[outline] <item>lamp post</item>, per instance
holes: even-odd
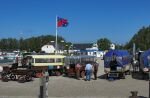
[[[149,65],[148,69],[149,67],[148,73],[149,71],[149,98],[150,98],[150,56],[148,56],[148,61]]]
[[[149,59],[149,98],[150,98],[150,56],[148,57]]]
[[[21,43],[23,42],[21,42],[23,38],[22,37],[23,33],[22,32],[18,33],[20,34],[19,46],[19,53],[21,49]]]
[[[65,41],[63,40],[61,40],[61,44],[62,54],[64,53],[64,45]]]
[[[54,47],[55,47],[54,53],[56,54],[56,50],[57,50],[55,45],[57,44],[54,45],[54,44],[51,43],[55,43],[56,42],[52,40],[51,39],[50,44],[52,44],[53,46]]]
[[[65,47],[66,45],[67,53],[69,53],[69,49],[67,48],[69,48],[67,44],[66,43]]]

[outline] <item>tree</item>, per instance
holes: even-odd
[[[133,47],[133,43],[137,44],[136,45],[136,48],[142,50],[146,50],[150,48],[150,26],[148,27],[144,27],[139,30],[131,39],[125,46],[126,49],[131,49]]]
[[[12,51],[10,50],[20,49],[22,52],[22,50],[33,51],[39,52],[40,51],[42,46],[49,43],[51,41],[55,41],[55,36],[51,35],[43,35],[41,36],[28,38],[26,39],[21,38],[17,40],[18,39],[12,38],[4,38],[0,40],[0,48],[1,50],[5,50]],[[66,41],[65,40],[63,37],[59,36],[58,37],[58,45],[61,41],[62,40]]]
[[[108,50],[110,47],[111,41],[109,39],[105,38],[100,38],[102,39],[97,40],[98,48],[101,50]]]

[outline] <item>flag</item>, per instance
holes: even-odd
[[[57,17],[57,27],[67,27],[68,25],[68,20],[63,18]]]

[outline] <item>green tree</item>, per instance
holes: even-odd
[[[98,48],[101,50],[108,50],[110,47],[111,41],[109,39],[105,38],[100,38],[102,39],[97,40]]]
[[[33,51],[39,52],[40,51],[42,46],[46,44],[49,44],[51,40],[52,41],[55,41],[55,36],[51,35],[43,35],[41,36],[28,38],[26,39],[21,38],[17,40],[18,39],[12,38],[4,38],[0,40],[0,49],[3,50],[7,50],[7,51],[19,49],[22,51],[22,50]],[[61,40],[62,40],[66,41],[65,40],[63,37],[59,36],[58,37],[58,44],[60,44]]]
[[[144,27],[139,30],[131,39],[127,44],[126,42],[125,48],[127,49],[131,49],[133,47],[133,43],[137,44],[136,45],[136,49],[145,50],[149,49],[150,47],[150,26],[148,27]]]

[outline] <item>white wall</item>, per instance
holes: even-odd
[[[42,45],[41,51],[44,51],[46,53],[54,53],[55,51],[55,49],[53,45],[44,45],[43,47]]]

